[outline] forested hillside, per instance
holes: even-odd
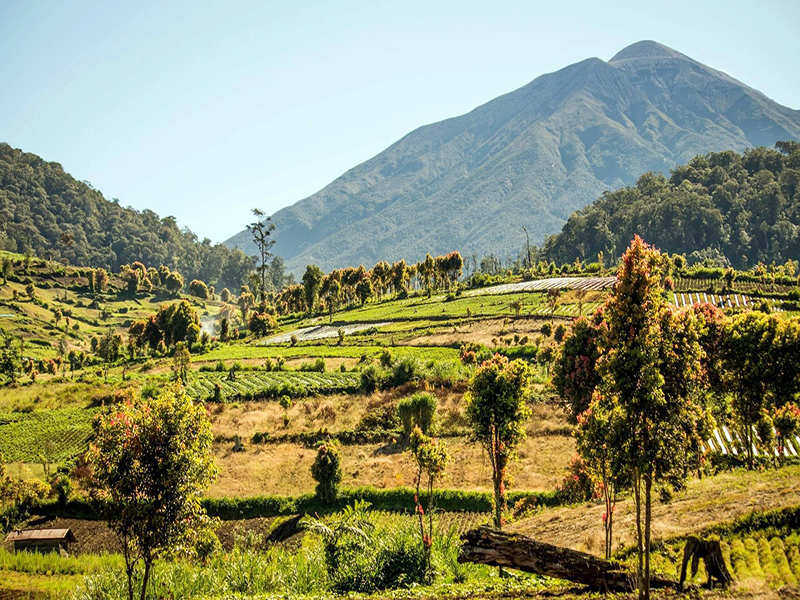
[[[137,211],[108,200],[88,183],[78,181],[64,171],[60,164],[46,161],[34,154],[15,149],[5,143],[0,143],[0,249],[23,253],[29,251],[38,256],[55,259],[66,258],[71,265],[101,267],[116,271],[121,265],[139,261],[152,268],[163,264],[180,271],[186,280],[199,279],[219,287],[237,288],[254,268],[254,260],[239,250],[232,250],[221,244],[212,245],[209,239],[200,240],[187,228],[180,229],[174,217],[161,218],[151,210]]]
[[[675,254],[684,254],[695,261],[710,259],[722,265],[747,268],[759,262],[783,264],[787,259],[797,260],[800,255],[800,145],[796,142],[777,142],[776,150],[760,147],[741,154],[729,151],[696,156],[688,164],[674,168],[669,179],[660,174],[650,173],[641,176],[636,185],[605,194],[591,205],[572,214],[560,233],[549,238],[544,247],[545,255],[557,262],[570,262],[577,258],[593,259],[601,251],[607,256],[618,256],[636,233],[663,250]]]

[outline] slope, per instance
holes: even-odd
[[[521,226],[526,226],[535,244],[559,229],[570,214],[598,197],[602,192],[634,182],[644,171],[665,171],[695,155],[717,150],[746,148],[800,137],[800,112],[782,106],[726,75],[654,42],[640,42],[621,51],[608,62],[594,57],[538,78],[523,87],[480,106],[470,113],[417,129],[371,159],[350,170],[317,193],[272,215],[277,227],[276,250],[295,274],[314,262],[326,269],[398,259],[417,260],[427,252],[442,253],[458,248],[464,254],[519,252],[526,241]],[[248,234],[243,232],[224,242],[231,247],[252,248]]]

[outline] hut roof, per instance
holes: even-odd
[[[25,530],[13,531],[8,535],[7,540],[16,542],[23,541],[62,541],[70,543],[75,542],[76,538],[70,529],[29,529]]]

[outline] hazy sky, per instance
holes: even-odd
[[[460,114],[543,75],[593,55],[607,60],[620,49],[643,38],[656,40],[742,81],[790,108],[800,109],[800,0],[575,2],[564,0],[483,1],[249,2],[216,1],[156,2],[0,0],[0,140],[59,163],[77,179],[88,180],[108,197],[139,209],[151,208],[163,216],[171,214],[201,236],[220,242],[243,228],[256,206],[269,213],[302,199],[419,126]]]

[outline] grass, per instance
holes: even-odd
[[[795,505],[800,497],[800,464],[767,471],[732,471],[701,479],[690,479],[685,491],[676,494],[673,500],[666,504],[653,501],[653,538],[663,540],[703,530],[717,523],[731,521],[750,513]],[[589,552],[602,552],[602,517],[604,510],[602,504],[589,503],[584,505],[554,509],[534,516],[514,525],[514,530],[542,541]],[[631,498],[625,498],[616,505],[614,548],[631,546],[633,542],[634,510]]]
[[[247,450],[243,452],[232,452],[233,442],[216,443],[213,448],[217,463],[221,468],[221,475],[209,490],[208,495],[214,497],[252,496],[262,494],[290,495],[313,491],[315,483],[309,472],[317,451],[297,444],[280,444],[258,445],[251,444],[243,437]],[[408,454],[398,444],[367,444],[341,447],[343,478],[342,485],[346,487],[373,486],[382,489],[413,485],[414,467]],[[509,475],[513,484],[509,489],[538,490],[552,490],[561,480],[565,469],[574,453],[574,439],[564,436],[529,437],[520,447],[520,460],[509,465]],[[453,459],[440,485],[464,490],[487,491],[491,489],[491,468],[482,447],[464,438],[447,438],[445,442]]]
[[[220,400],[276,398],[286,395],[293,397],[300,397],[318,394],[330,394],[356,391],[360,383],[360,374],[351,372],[343,373],[334,371],[329,373],[285,371],[274,372],[256,371],[244,371],[236,374],[235,380],[230,380],[228,374],[223,372],[203,373],[193,374],[186,387],[188,395],[204,400],[213,399],[217,385],[221,393]]]
[[[85,450],[92,432],[91,421],[95,412],[88,409],[59,409],[47,411],[30,413],[8,413],[0,415],[0,452],[8,462],[37,462],[41,455],[51,462],[58,463],[71,458]]]
[[[334,343],[318,343],[316,344],[300,344],[296,346],[266,346],[238,344],[226,346],[221,346],[207,353],[192,358],[195,363],[212,362],[219,360],[232,360],[277,358],[282,357],[286,359],[301,358],[344,358],[359,359],[363,356],[374,359],[387,349],[397,357],[406,356],[413,356],[424,362],[435,361],[458,360],[459,354],[457,349],[444,347],[402,346],[389,347],[369,345],[347,345],[339,346]]]

